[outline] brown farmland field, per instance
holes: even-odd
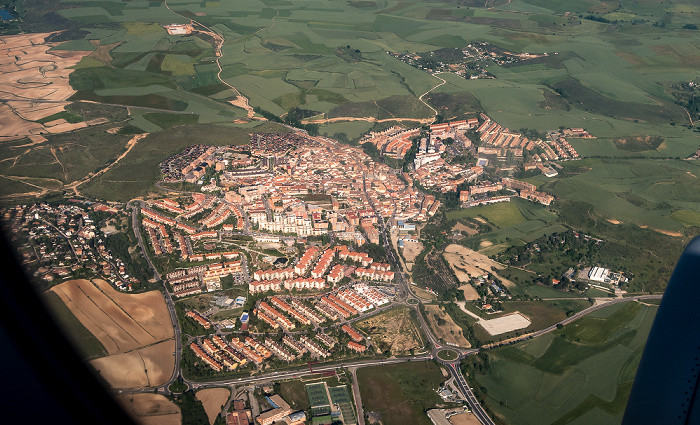
[[[217,415],[221,412],[222,408],[227,402],[231,392],[225,388],[214,388],[212,389],[207,389],[201,390],[196,393],[196,398],[201,401],[209,419],[209,423],[213,425]]]
[[[35,33],[4,36],[0,37],[0,74],[4,75],[0,83],[0,91],[6,100],[0,107],[0,114],[3,124],[0,128],[0,141],[18,139],[45,131],[51,126],[45,126],[34,121],[62,112],[69,102],[64,102],[75,93],[69,83],[68,75],[74,71],[69,68],[75,65],[90,51],[54,51],[49,49],[59,44],[44,41],[51,33]],[[48,130],[53,133],[67,131],[86,126],[87,122],[74,124],[59,124]],[[28,98],[44,101],[39,103],[27,102]]]
[[[122,394],[116,396],[116,399],[127,412],[139,423],[143,425],[180,425],[182,420],[180,408],[164,396],[156,394]]]
[[[156,386],[167,382],[171,375],[175,365],[173,353],[175,349],[175,341],[171,339],[126,353],[121,353],[97,359],[89,362],[113,388],[136,388]]]
[[[173,337],[174,333],[168,312],[162,294],[157,291],[140,294],[121,294],[105,281],[97,279],[93,282],[85,280],[74,280],[65,282],[51,289],[57,294],[76,317],[104,346],[110,355],[127,352],[144,346],[153,344]]]
[[[156,291],[139,294],[128,294],[119,292],[104,280],[96,279],[92,282],[87,280],[71,280],[54,287],[50,290],[57,294],[68,308],[88,331],[92,333],[104,346],[110,356],[92,360],[91,363],[108,383],[117,388],[134,388],[154,386],[165,383],[170,377],[175,365],[172,353],[175,351],[174,332],[168,311],[161,293]]]
[[[472,301],[480,299],[480,297],[478,293],[474,287],[470,284],[464,284],[466,285],[459,286],[458,289],[463,291],[464,296],[466,301]]]

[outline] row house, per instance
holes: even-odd
[[[334,321],[338,320],[338,312],[335,310],[331,308],[324,303],[318,303],[313,307],[317,310],[323,315],[325,316],[332,321]]]
[[[175,231],[174,236],[174,237],[178,244],[181,255],[181,260],[187,260],[189,256],[189,251],[185,238],[181,233]]]
[[[279,324],[275,319],[271,317],[267,314],[263,312],[259,309],[254,309],[253,313],[260,319],[266,323],[274,329],[278,329],[279,328]]]
[[[245,356],[248,360],[256,364],[256,365],[260,365],[263,361],[263,357],[258,354],[253,350],[243,344],[241,341],[234,337],[231,342],[230,345],[235,349]]]
[[[198,281],[194,281],[176,285],[173,285],[173,295],[176,297],[182,297],[194,294],[198,294],[202,292],[201,289],[200,282]]]
[[[320,341],[330,349],[331,349],[339,342],[336,340],[332,337],[324,333],[320,332],[316,334],[316,338]]]
[[[207,364],[214,370],[218,372],[223,369],[222,365],[204,352],[200,346],[194,342],[190,343],[190,348],[194,351],[195,355]]]
[[[219,234],[215,231],[204,231],[190,235],[190,239],[194,241],[199,240],[205,238],[216,238]]]
[[[272,356],[272,352],[265,347],[262,343],[253,338],[249,336],[245,338],[245,345],[249,346],[265,359],[266,359]]]
[[[240,353],[236,351],[219,335],[216,335],[211,338],[215,345],[225,352],[240,365],[244,365],[248,360]]]
[[[348,348],[359,353],[364,353],[362,352],[366,351],[367,347],[361,344],[351,341],[349,341],[347,345]]]
[[[188,225],[184,223],[178,222],[176,225],[176,229],[182,230],[186,232],[187,234],[191,235],[195,234],[197,230],[195,228]]]
[[[157,236],[156,231],[149,227],[147,228],[146,228],[149,239],[152,247],[153,247],[155,255],[161,255],[162,251]]]
[[[317,324],[323,323],[325,320],[325,318],[315,312],[310,308],[306,306],[296,299],[291,299],[290,303],[296,310],[300,312],[313,321]]]
[[[336,305],[341,308],[347,311],[350,315],[354,315],[358,313],[358,311],[337,297],[336,295],[332,294],[328,294],[327,298]]]
[[[265,342],[265,346],[276,355],[281,359],[288,362],[293,361],[296,357],[276,342],[270,338],[266,338]]]
[[[363,340],[364,339],[361,334],[360,334],[354,329],[350,326],[346,324],[344,325],[340,328],[350,336],[353,341],[359,342]]]
[[[218,263],[222,267],[218,267],[205,271],[202,275],[203,279],[218,278],[222,277],[236,273],[241,272],[242,269],[240,261],[233,261],[235,262]]]
[[[328,357],[332,354],[321,347],[306,336],[300,337],[300,342],[304,344],[305,346],[313,356],[318,357],[324,358]]]
[[[363,297],[356,293],[347,289],[342,291],[338,295],[341,299],[357,310],[361,312],[365,312],[373,308],[373,305],[369,302]]]
[[[301,343],[291,336],[287,335],[285,335],[282,340],[282,342],[299,355],[301,355],[307,351],[305,347]]]
[[[276,296],[273,296],[271,299],[272,304],[276,306],[290,315],[296,320],[306,325],[311,325],[311,320],[304,315],[298,312],[288,304]]]
[[[171,219],[156,212],[152,210],[146,208],[142,208],[141,213],[148,218],[154,221],[170,226],[175,226],[176,224],[175,220]]]
[[[265,302],[266,301],[261,301],[258,308],[271,317],[277,321],[280,325],[286,329],[294,329],[295,327],[294,323],[289,320],[288,318]]]
[[[338,315],[344,319],[349,317],[353,314],[339,306],[335,303],[326,297],[322,297],[319,303],[322,306],[324,306],[338,316]],[[325,309],[319,309],[322,313],[326,314]],[[336,320],[335,318],[331,320]],[[318,309],[318,304],[317,307]]]
[[[178,203],[169,199],[165,199],[161,200],[153,201],[153,205],[157,207],[168,211],[172,213],[177,215],[181,214],[185,212]]]
[[[211,323],[197,312],[193,310],[186,312],[186,316],[192,318],[202,326],[206,329],[208,329],[211,327]]]

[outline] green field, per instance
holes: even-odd
[[[47,142],[31,147],[21,146],[29,143],[28,138],[5,143],[0,158],[0,174],[22,178],[26,177],[44,179],[51,179],[66,184],[81,179],[91,172],[97,171],[118,157],[126,148],[126,144],[132,136],[119,134],[111,134],[105,131],[114,126],[110,124],[104,124],[83,129],[69,133],[48,135]],[[39,181],[34,181],[37,186],[56,189],[56,185],[51,183],[47,186]]]
[[[376,412],[380,414],[382,423],[387,425],[400,424],[410,425],[415,424],[428,425],[432,423],[423,410],[427,408],[432,408],[438,403],[442,402],[436,391],[444,379],[436,363],[432,362],[417,362],[358,369],[357,376],[365,412]]]
[[[487,389],[485,397],[486,405],[507,423],[520,424],[551,424],[580,423],[619,424],[621,419],[646,339],[657,308],[630,302],[621,306],[613,306],[600,310],[606,317],[586,317],[555,332],[505,348],[489,351],[489,366],[485,374],[476,373],[475,377],[479,384]]]
[[[473,218],[480,217],[499,228],[513,226],[526,221],[518,208],[515,204],[508,202],[504,202],[495,204],[452,211],[448,213],[448,219],[457,219],[465,217]]]

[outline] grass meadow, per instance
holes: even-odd
[[[401,364],[362,368],[356,371],[365,412],[376,412],[380,414],[382,423],[388,425],[424,425],[431,425],[431,420],[424,414],[425,409],[429,409],[442,402],[436,391],[445,380],[438,365],[431,361],[420,361]]]
[[[504,421],[515,424],[553,424],[578,423],[619,424],[621,419],[646,339],[657,308],[630,302],[620,306],[611,306],[566,326],[562,329],[509,347],[489,351],[490,366],[485,375],[476,374],[475,379],[482,385],[487,387],[486,404]]]

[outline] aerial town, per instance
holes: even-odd
[[[160,274],[190,336],[183,350],[183,360],[195,374],[237,377],[269,373],[280,368],[327,362],[380,358],[385,355],[382,346],[354,326],[361,321],[394,308],[399,302],[396,274],[402,272],[389,262],[389,234],[398,238],[398,249],[416,241],[416,228],[438,213],[441,203],[435,193],[458,192],[460,209],[511,201],[514,197],[547,206],[557,201],[552,195],[538,191],[536,185],[505,175],[494,179],[494,169],[519,167],[523,171],[537,170],[547,177],[555,176],[556,161],[579,158],[565,137],[592,137],[582,129],[550,131],[547,141],[530,139],[501,126],[483,113],[477,118],[406,130],[395,127],[365,136],[360,143],[374,145],[381,154],[400,159],[412,148],[416,152],[408,170],[396,170],[370,159],[360,148],[344,145],[325,137],[308,137],[299,133],[250,135],[250,144],[224,146],[194,145],[160,163],[164,183],[188,185],[172,196],[135,201],[127,205],[70,198],[59,205],[39,204],[6,209],[3,215],[20,237],[22,259],[44,285],[82,277],[101,276],[121,291],[139,292],[156,286],[158,281],[149,277],[149,268]],[[227,415],[228,423],[272,423],[283,418],[290,424],[307,420],[305,411],[294,411],[278,394],[269,393],[270,410],[255,416],[241,399]],[[500,312],[500,300],[510,296],[505,287],[486,275],[478,275],[471,282],[484,296],[478,308],[489,315]],[[619,283],[624,277],[599,266],[580,271],[578,277],[602,288]],[[357,416],[350,403],[343,408],[311,413],[314,419],[343,416],[351,424]],[[219,294],[204,305],[187,304],[206,294]],[[466,151],[473,160],[465,162],[451,160]],[[444,387],[440,396],[456,402],[451,391]],[[327,388],[328,397],[348,397]]]

